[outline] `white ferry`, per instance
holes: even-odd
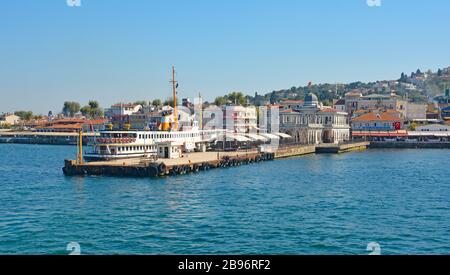
[[[84,155],[84,159],[88,161],[114,160],[118,159],[137,158],[150,158],[155,156],[159,153],[165,156],[169,156],[170,147],[158,147],[158,144],[168,144],[166,143],[182,146],[184,152],[200,151],[204,151],[207,143],[217,138],[221,131],[202,131],[195,125],[191,130],[183,131],[102,131],[97,139],[93,147],[93,151]],[[165,150],[168,152],[158,152],[158,150]]]
[[[100,136],[95,140],[92,151],[84,155],[84,159],[88,161],[114,160],[118,159],[137,158],[150,158],[157,155],[169,158],[176,153],[188,152],[196,150],[201,151],[206,150],[206,144],[211,141],[217,138],[222,130],[209,130],[207,131],[199,130],[198,122],[193,121],[191,126],[183,127],[182,131],[178,131],[178,117],[176,104],[174,104],[172,113],[163,116],[160,127],[160,131],[132,130],[114,130],[106,130],[100,132]],[[175,70],[172,69],[173,77],[171,82],[173,85],[173,94],[174,102],[176,102],[176,93],[177,81],[175,81]],[[157,146],[163,144],[166,146]]]

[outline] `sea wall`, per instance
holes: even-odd
[[[432,142],[371,142],[369,148],[374,149],[388,148],[407,149],[450,149],[450,142],[430,143]]]

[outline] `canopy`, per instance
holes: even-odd
[[[291,136],[284,133],[274,133],[274,134],[283,138],[293,138]]]
[[[280,137],[276,135],[267,133],[262,133],[258,134],[260,135],[267,138],[272,139],[280,139]]]
[[[261,141],[267,141],[270,139],[263,136],[255,134],[245,134],[245,136],[249,137],[249,138],[254,140],[256,141],[260,140]]]

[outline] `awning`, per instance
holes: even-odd
[[[224,140],[224,137],[226,138],[226,141],[232,141],[234,140],[240,142],[246,142],[251,141],[250,139],[244,136],[235,134],[226,134],[226,136],[223,136],[222,136],[218,139],[222,141]]]
[[[429,132],[423,131],[410,131],[409,133],[408,131],[408,136],[417,137],[428,137],[432,136],[437,137],[446,137],[450,136],[450,134],[449,132],[435,131],[427,131]]]
[[[371,132],[365,131],[354,131],[352,134],[352,136],[366,137],[407,137],[408,135],[409,134],[405,131],[369,131]]]
[[[263,136],[255,134],[243,134],[247,137],[256,141],[267,141],[270,139]]]
[[[275,133],[273,134],[283,138],[293,138],[291,136],[284,133]]]
[[[267,138],[272,139],[280,139],[280,137],[276,135],[267,133],[262,133],[258,134],[260,135]]]

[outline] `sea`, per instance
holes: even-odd
[[[75,159],[76,147],[70,146],[0,144],[0,254],[51,255],[66,255],[74,252],[85,255],[124,255],[209,254],[342,255],[367,255],[375,249],[382,255],[435,254],[450,254],[450,150],[396,150],[372,149],[344,154],[311,155],[230,168],[216,169],[189,175],[161,178],[67,177],[61,172],[65,159]]]

